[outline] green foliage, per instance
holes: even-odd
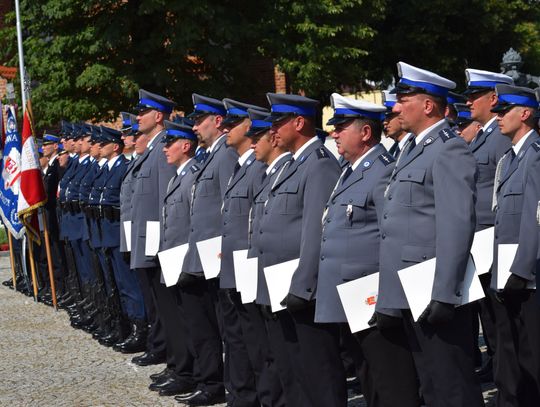
[[[60,120],[114,119],[120,110],[129,110],[135,104],[139,87],[167,95],[177,102],[181,110],[191,110],[191,92],[197,92],[220,98],[227,96],[257,103],[264,103],[264,91],[274,90],[257,68],[261,64],[276,64],[286,73],[292,92],[301,92],[325,102],[333,91],[367,89],[367,80],[387,85],[395,74],[396,62],[400,60],[436,71],[464,84],[464,68],[469,67],[498,71],[502,55],[510,46],[521,52],[526,64],[522,69],[533,74],[540,72],[540,4],[534,0],[338,0],[272,0],[261,2],[242,0],[201,0],[197,2],[156,0],[20,0],[27,70],[34,83],[32,95],[34,113],[38,126],[52,126]],[[0,62],[13,66],[17,64],[14,16],[10,15],[0,36]]]

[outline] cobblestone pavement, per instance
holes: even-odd
[[[160,397],[148,389],[150,374],[160,371],[165,366],[138,367],[130,362],[131,356],[120,354],[100,345],[85,332],[71,328],[67,314],[63,311],[55,312],[52,308],[39,303],[34,303],[33,299],[0,285],[0,390],[0,406],[142,406],[171,406],[180,405],[171,397]],[[9,257],[0,257],[0,282],[10,278]],[[351,395],[348,407],[366,407],[362,397]],[[491,399],[494,392],[493,387],[484,393],[487,399]]]

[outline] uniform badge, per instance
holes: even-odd
[[[491,133],[493,130],[493,128],[488,128],[487,133]]]
[[[432,143],[434,139],[431,137],[430,137],[426,139],[424,143],[424,146],[428,145]]]
[[[533,143],[532,146],[534,148],[536,152],[540,151],[540,142],[537,141]]]
[[[248,166],[253,162],[250,160],[248,160],[246,163],[247,167]]]
[[[363,165],[366,169],[367,168],[371,165],[371,162],[369,161],[367,161],[363,163]]]
[[[439,133],[439,135],[443,142],[445,142],[451,139],[456,137],[456,135],[452,130],[448,129],[442,129]]]
[[[324,148],[320,147],[322,148],[317,149],[317,155],[319,159],[324,158],[328,158],[328,155]]]

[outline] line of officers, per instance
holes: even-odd
[[[399,61],[399,82],[380,105],[332,94],[332,137],[342,158],[338,161],[316,134],[317,101],[302,96],[268,93],[269,110],[230,99],[218,100],[193,93],[194,111],[187,117],[168,121],[175,105],[170,99],[140,89],[136,115],[123,114],[123,130],[62,122],[62,136],[44,135],[44,177],[49,195],[48,214],[54,230],[55,274],[63,305],[70,313],[73,327],[86,329],[101,343],[124,353],[144,352],[132,360],[139,365],[166,363],[164,370],[151,376],[150,389],[189,405],[198,405],[320,407],[347,406],[347,375],[357,376],[368,406],[474,407],[484,405],[478,374],[478,318],[479,314],[497,389],[497,406],[540,406],[540,320],[535,288],[538,253],[540,193],[540,137],[537,132],[540,92],[514,86],[511,77],[489,71],[466,69],[468,87],[462,95],[451,92],[457,84],[432,72]],[[335,286],[379,271],[379,293],[370,329],[352,335]],[[481,277],[487,298],[461,307],[464,275],[475,231],[495,226],[493,271]],[[435,257],[437,262],[430,303],[418,321],[414,322],[397,271]],[[157,256],[147,253],[147,224],[159,221],[160,252],[187,243],[189,247],[176,286],[165,287]],[[299,258],[282,311],[272,312],[263,267]],[[244,249],[258,261],[257,300],[244,304],[236,287],[233,252]],[[221,269],[218,278],[205,279],[196,242],[222,236]],[[504,290],[496,290],[498,245],[519,243]],[[389,151],[381,144],[382,129],[395,142]],[[58,152],[58,141],[62,141],[64,154]]]

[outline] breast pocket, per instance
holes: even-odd
[[[233,215],[248,215],[250,206],[248,198],[248,186],[241,186],[233,189],[229,194],[229,199],[231,200],[230,204],[230,208]]]
[[[141,170],[137,173],[136,178],[137,180],[135,184],[136,185],[136,189],[135,193],[140,194],[147,194],[153,192],[153,187],[150,180],[151,172],[151,168],[141,168]]]
[[[204,196],[210,196],[214,195],[219,192],[219,187],[214,187],[214,170],[207,170],[201,175],[197,183],[196,188],[196,195],[203,197]]]
[[[503,193],[504,204],[500,206],[504,213],[509,214],[517,214],[522,212],[523,200],[523,187],[522,183],[518,183],[507,186]]]
[[[289,182],[282,185],[276,192],[278,197],[279,207],[279,213],[284,214],[294,214],[298,212],[301,208],[301,204],[299,194],[299,182]]]
[[[416,206],[424,203],[425,195],[425,181],[426,169],[403,169],[398,176],[399,186],[399,195],[396,197],[399,203],[406,206]]]
[[[339,216],[345,216],[345,228],[360,228],[366,226],[366,210],[368,198],[368,193],[361,193],[353,197],[349,197],[343,200],[340,204],[340,209],[343,213]]]

